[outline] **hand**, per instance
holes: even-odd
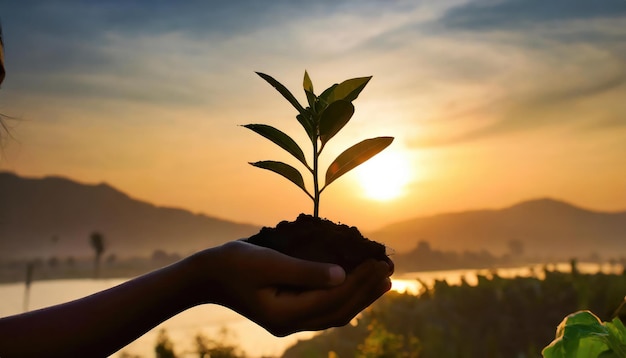
[[[342,268],[336,265],[302,260],[285,255],[277,251],[240,241],[234,241],[217,248],[203,251],[191,257],[195,262],[194,272],[199,275],[197,282],[203,282],[203,276],[209,292],[201,300],[227,306],[260,325],[275,336],[285,336],[299,331],[310,330],[317,330],[346,325],[359,313],[391,288],[390,276],[392,272],[392,265],[386,262],[370,260],[362,264],[347,276]],[[205,270],[218,270],[210,273]]]

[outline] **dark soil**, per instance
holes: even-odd
[[[282,221],[274,228],[263,227],[259,233],[247,239],[250,243],[274,249],[290,256],[313,261],[338,264],[343,267],[346,272],[351,272],[356,266],[370,258],[391,263],[386,254],[386,248],[383,244],[364,238],[357,228],[335,223],[326,219],[316,218],[310,215],[300,214],[294,222]]]

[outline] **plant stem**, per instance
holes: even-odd
[[[317,218],[319,217],[319,210],[320,194],[318,176],[318,162],[319,154],[317,150],[318,142],[317,136],[313,142],[313,169],[314,191],[314,217]]]

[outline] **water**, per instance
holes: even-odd
[[[120,357],[123,353],[148,357],[154,357],[154,347],[160,330],[164,328],[175,345],[176,352],[183,356],[192,350],[196,334],[201,333],[211,337],[218,337],[221,330],[226,328],[231,334],[229,343],[236,344],[252,357],[269,356],[280,356],[285,349],[300,339],[309,339],[314,332],[301,332],[281,339],[273,336],[260,327],[232,311],[217,305],[203,305],[188,310],[163,323],[118,352],[112,357]],[[29,309],[37,309],[79,298],[118,285],[126,280],[120,279],[99,280],[83,279],[36,281],[31,286]],[[422,288],[422,284],[430,285],[436,280],[445,280],[451,284],[458,284],[463,277],[470,285],[476,283],[476,274],[488,275],[494,270],[451,270],[447,271],[416,272],[393,275],[393,290],[417,294]],[[23,312],[24,289],[24,283],[0,284],[0,317]],[[541,273],[543,265],[497,269],[497,274],[503,277],[526,276]],[[577,266],[581,272],[594,273],[600,270],[607,272],[621,268],[582,263]],[[570,267],[566,264],[559,264],[554,267],[561,271],[568,271]],[[188,356],[196,356],[189,353]]]
[[[301,332],[281,339],[273,336],[260,327],[232,311],[223,307],[215,305],[204,305],[192,308],[168,320],[119,351],[112,357],[120,357],[124,353],[146,357],[154,357],[154,348],[160,328],[166,329],[169,337],[174,343],[176,351],[185,357],[184,351],[192,352],[195,334],[202,333],[210,337],[217,337],[222,329],[226,328],[230,333],[230,342],[237,345],[250,355],[254,356],[280,356],[287,347],[294,344],[299,339],[308,339],[315,333],[309,332]],[[118,285],[126,280],[120,279],[108,280],[72,279],[68,280],[34,281],[31,287],[29,309],[31,310],[65,302],[82,297]],[[0,284],[0,317],[23,312],[24,283]]]
[[[535,264],[522,266],[493,269],[474,269],[431,271],[402,273],[393,276],[392,284],[392,290],[414,294],[418,294],[424,289],[423,285],[431,286],[436,280],[444,280],[451,285],[459,285],[463,280],[470,285],[477,285],[477,275],[490,276],[495,272],[499,276],[504,278],[537,276],[539,278],[543,278],[543,271],[546,264]],[[616,265],[592,263],[577,263],[577,268],[580,273],[592,274],[600,272],[609,273],[621,273],[624,268],[620,265]],[[557,263],[549,265],[550,270],[554,270],[564,272],[571,272],[571,267],[570,263]]]

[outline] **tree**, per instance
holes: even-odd
[[[157,358],[175,358],[177,357],[174,351],[174,345],[164,328],[159,331],[157,339],[157,343],[155,347],[155,354]]]
[[[93,249],[95,253],[94,262],[94,277],[97,278],[100,276],[100,266],[101,258],[106,249],[105,246],[104,237],[99,231],[94,231],[90,236],[90,244]]]

